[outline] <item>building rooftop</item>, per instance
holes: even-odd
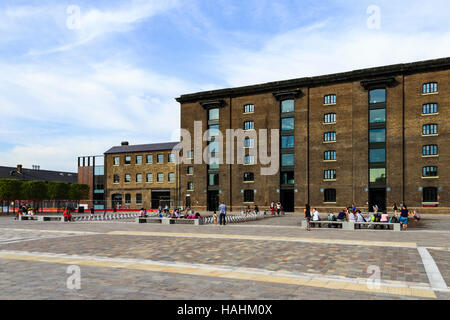
[[[445,58],[393,65],[371,68],[361,69],[348,72],[338,73],[313,77],[308,77],[286,80],[233,88],[214,90],[182,95],[176,99],[179,103],[196,102],[210,99],[225,98],[277,91],[288,90],[304,87],[312,87],[352,81],[358,81],[366,79],[373,79],[383,77],[390,77],[403,74],[412,74],[416,73],[450,69],[450,57]]]
[[[38,181],[57,182],[78,183],[78,174],[72,172],[54,171],[29,169],[23,168],[20,174],[17,167],[8,167],[0,166],[0,179],[15,179],[27,181],[38,180]]]
[[[131,153],[142,152],[163,151],[167,150],[171,150],[180,142],[167,142],[165,143],[144,144],[142,145],[127,145],[115,146],[105,152],[105,154]]]

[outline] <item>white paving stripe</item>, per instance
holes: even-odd
[[[431,255],[426,248],[422,247],[417,247],[418,251],[422,259],[425,270],[433,290],[447,290],[447,285],[438,268],[434,260]]]

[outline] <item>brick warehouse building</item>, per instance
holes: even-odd
[[[194,121],[202,121],[203,130],[218,129],[225,134],[226,129],[256,130],[261,129],[280,129],[280,171],[270,176],[259,175],[261,164],[240,164],[229,165],[180,164],[180,198],[200,210],[216,208],[218,201],[223,201],[235,211],[254,203],[266,208],[273,201],[281,201],[287,211],[303,212],[305,203],[324,211],[338,210],[353,203],[366,209],[374,203],[390,209],[394,203],[406,202],[410,208],[418,208],[420,212],[446,213],[450,206],[450,172],[446,170],[450,162],[450,123],[446,120],[450,113],[450,58],[358,70],[349,72],[183,95],[176,99],[181,105],[181,128],[189,131],[194,137]],[[245,146],[250,147],[255,143],[246,139]],[[203,149],[210,142],[203,141]]]
[[[109,209],[116,207],[118,209],[138,209],[142,207],[149,209],[156,209],[160,206],[168,205],[172,208],[178,204],[179,182],[177,168],[172,150],[179,142],[167,143],[162,143],[139,145],[129,145],[128,142],[122,142],[122,146],[117,146],[110,149],[104,153],[105,197],[106,206]]]

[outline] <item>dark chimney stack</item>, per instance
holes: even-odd
[[[22,174],[22,166],[23,165],[19,164],[17,166],[17,173]]]
[[[129,142],[128,141],[124,141],[120,144],[123,146],[128,146],[129,144]]]

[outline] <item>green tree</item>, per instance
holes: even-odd
[[[30,200],[34,201],[34,208],[36,208],[36,205],[42,201],[48,199],[48,184],[42,181],[28,181],[23,184],[22,192],[24,200]]]
[[[89,195],[90,187],[86,184],[77,184],[75,183],[70,185],[69,197],[71,201],[72,200],[77,201],[89,199]]]
[[[48,185],[48,196],[50,200],[55,200],[57,204],[57,208],[59,212],[59,210],[61,201],[64,200],[69,200],[70,196],[69,197],[70,185],[69,183],[59,182],[49,182]]]
[[[8,214],[9,212],[9,204],[11,201],[20,200],[22,197],[22,189],[23,181],[19,180],[11,179],[6,179],[4,180],[0,180],[0,199],[5,200],[8,202]],[[14,212],[15,210],[15,201],[14,203]]]

